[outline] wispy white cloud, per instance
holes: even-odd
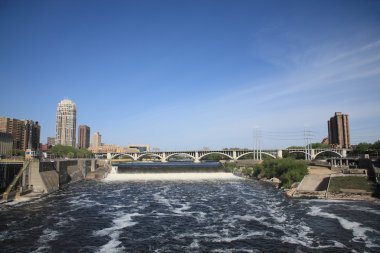
[[[212,148],[218,148],[232,146],[241,146],[250,147],[252,143],[252,133],[254,126],[259,125],[263,129],[270,129],[280,132],[296,130],[301,132],[304,126],[308,126],[315,132],[314,141],[321,141],[327,134],[326,120],[336,111],[348,113],[354,125],[360,121],[374,122],[380,120],[380,105],[377,99],[373,99],[375,91],[380,95],[380,87],[373,84],[380,76],[380,41],[377,40],[358,47],[353,46],[349,49],[318,47],[314,46],[312,52],[308,49],[300,52],[299,58],[303,58],[303,52],[307,51],[307,61],[299,60],[299,65],[295,65],[295,56],[293,51],[291,60],[294,67],[289,69],[284,73],[262,80],[252,80],[251,85],[231,84],[232,88],[223,95],[190,103],[185,101],[169,106],[162,106],[152,109],[149,113],[137,118],[131,123],[135,140],[143,140],[166,149],[175,148],[176,143],[182,143],[182,148],[202,148],[199,146],[213,144]],[[281,146],[285,147],[290,144],[303,145],[302,137],[298,140],[269,138],[263,141],[268,147]],[[380,128],[369,131],[368,135],[376,135],[376,131],[380,132]],[[164,126],[156,126],[154,122],[165,122]],[[286,61],[285,57],[280,61]]]

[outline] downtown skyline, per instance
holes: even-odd
[[[2,93],[0,104],[0,116],[40,121],[42,142],[55,134],[55,112],[57,103],[66,97],[77,103],[77,125],[84,124],[101,133],[105,142],[123,146],[133,143],[146,143],[165,150],[236,147],[252,148],[254,128],[258,127],[262,134],[263,146],[269,148],[304,144],[303,131],[305,127],[313,132],[313,142],[320,142],[327,134],[327,120],[336,112],[348,113],[352,144],[377,141],[380,137],[380,103],[378,99],[380,92],[380,3],[375,1],[333,1],[329,2],[279,1],[116,1],[111,4],[102,2],[82,1],[51,2],[3,1],[0,6],[0,78]]]

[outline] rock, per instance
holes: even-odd
[[[292,188],[297,188],[299,186],[300,182],[296,182],[292,184],[291,187]]]
[[[280,179],[279,179],[275,177],[274,177],[270,179],[271,182],[275,184],[280,184],[281,183]]]

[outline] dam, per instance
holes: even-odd
[[[140,181],[173,180],[181,181],[192,180],[211,180],[234,179],[238,178],[231,173],[226,171],[223,165],[218,162],[210,162],[198,163],[196,164],[192,162],[172,162],[168,163],[152,162],[143,163],[135,163],[113,164],[111,172],[107,176],[106,181],[120,180],[125,181]]]

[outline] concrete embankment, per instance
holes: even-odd
[[[333,199],[334,200],[362,200],[380,203],[379,199],[372,196],[373,192],[368,190],[355,188],[362,186],[358,185],[350,185],[350,178],[354,177],[361,178],[364,184],[367,184],[368,180],[368,175],[364,169],[351,169],[349,174],[344,174],[342,169],[330,169],[316,166],[309,167],[309,174],[305,176],[298,186],[297,188],[286,190],[286,193],[289,197],[302,198]],[[343,186],[347,187],[347,189],[342,188],[337,191],[332,189],[331,182],[334,178],[338,178],[343,182]]]
[[[28,200],[28,197],[33,198],[54,192],[64,185],[85,179],[90,173],[94,174],[98,173],[105,175],[110,170],[105,160],[85,159],[59,160],[45,161],[41,161],[36,159],[24,163],[27,165],[17,179],[15,176],[14,183],[15,187],[3,193],[3,202],[6,201],[21,199]]]

